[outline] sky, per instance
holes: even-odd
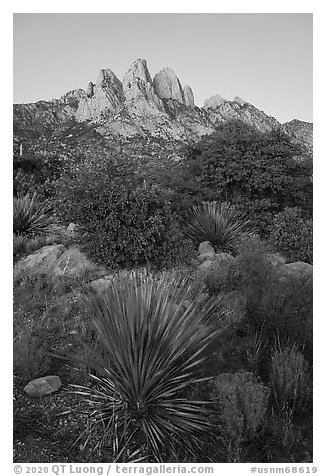
[[[183,85],[188,83],[193,89],[196,105],[202,106],[206,98],[218,94],[231,101],[237,95],[284,123],[294,118],[312,122],[312,13],[253,13],[231,14],[213,13],[191,14],[137,13],[123,14],[61,13],[16,13],[14,17],[14,54],[13,58],[14,74],[14,103],[35,102],[59,97],[71,89],[80,88],[85,89],[89,81],[95,81],[99,70],[110,67],[120,80],[136,58],[146,58],[151,77],[165,66],[172,67]]]

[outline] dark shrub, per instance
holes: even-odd
[[[67,177],[61,181],[58,191],[58,208],[63,218],[80,224],[84,231],[83,240],[85,244],[85,249],[94,260],[110,266],[130,266],[148,263],[161,264],[171,260],[176,254],[176,249],[181,237],[176,221],[176,217],[171,208],[171,192],[154,185],[148,186],[137,178],[137,171],[131,162],[129,169],[126,164],[117,164],[109,161],[101,164],[87,163],[82,164],[76,172],[74,177]]]
[[[14,197],[13,204],[13,233],[17,235],[33,236],[38,235],[45,235],[54,231],[55,220],[51,213],[50,209],[38,201],[36,193],[31,196],[29,195]]]
[[[313,261],[313,224],[311,219],[306,219],[299,208],[291,208],[287,207],[285,210],[277,214],[274,219],[271,227],[270,242],[281,251],[285,252],[292,261],[304,261],[310,263]]]

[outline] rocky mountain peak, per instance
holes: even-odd
[[[105,118],[110,113],[120,108],[122,104],[124,96],[121,82],[116,76],[112,70],[108,69],[101,69],[98,74],[95,85],[93,82],[89,82],[84,95],[80,100],[76,115],[76,119],[81,122],[89,120],[96,120],[100,118]]]
[[[148,69],[146,60],[142,59],[137,59],[131,66],[128,71],[124,76],[122,83],[123,92],[127,107],[132,110],[133,113],[140,114],[147,114],[152,113],[157,114],[158,111],[164,111],[164,107],[162,102],[159,97],[155,93],[151,77]]]
[[[175,100],[183,104],[184,102],[184,97],[182,87],[178,78],[175,73],[171,68],[165,67],[156,74],[153,79],[153,84],[155,93],[162,99],[170,99]]]
[[[135,83],[142,83],[144,86],[147,83],[152,84],[152,80],[148,69],[146,59],[136,59],[132,64],[127,72],[124,76],[122,82],[124,92],[128,91],[129,88]]]
[[[189,85],[185,85],[183,89],[184,103],[186,106],[193,107],[195,106],[194,99],[194,95],[192,90],[190,86]]]

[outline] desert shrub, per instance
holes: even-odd
[[[265,421],[265,416],[268,404],[269,390],[255,378],[253,373],[240,371],[235,374],[224,373],[217,376],[213,382],[212,397],[215,403],[219,421],[220,440],[228,462],[237,462],[241,461],[242,446],[245,442],[256,438],[264,427]]]
[[[36,192],[31,196],[29,195],[14,197],[13,206],[13,230],[14,234],[19,235],[34,236],[40,234],[44,234],[53,233],[55,222],[54,218],[49,209],[38,202]]]
[[[13,164],[13,182],[14,196],[26,195],[28,193],[36,193],[44,200],[51,197],[51,186],[62,174],[66,159],[65,154],[62,155],[53,151],[52,152],[49,147],[47,150],[32,151],[23,157],[14,157]]]
[[[26,382],[30,380],[46,375],[51,366],[51,359],[47,353],[46,347],[41,337],[38,333],[37,325],[34,324],[24,329],[24,331],[19,333],[14,340],[13,347],[13,367],[14,373]]]
[[[265,244],[258,239],[253,239],[246,237],[239,246],[239,253],[236,259],[236,266],[239,277],[238,282],[238,290],[245,296],[247,303],[247,316],[250,322],[259,331],[262,325],[261,306],[262,300],[269,288],[271,278],[273,274],[273,266],[267,255]]]
[[[308,160],[296,160],[304,154],[299,146],[294,144],[289,137],[280,131],[261,132],[254,128],[238,120],[230,120],[218,126],[213,134],[205,136],[196,144],[188,147],[180,176],[187,178],[187,182],[194,183],[198,189],[205,190],[206,200],[217,200],[248,204],[247,212],[254,212],[254,221],[258,221],[260,216],[268,222],[270,213],[274,213],[283,209],[287,206],[297,206],[311,213],[312,205],[312,163]]]
[[[14,278],[14,318],[13,322],[14,344],[14,370],[20,378],[26,380],[44,375],[45,373],[66,371],[68,367],[66,360],[59,359],[58,354],[69,349],[79,353],[83,352],[75,336],[83,336],[87,339],[93,340],[92,327],[86,311],[87,298],[83,291],[85,287],[81,281],[65,276],[58,277],[45,274],[31,275],[27,273],[23,273]],[[74,380],[79,379],[79,374],[75,371]]]
[[[249,229],[249,221],[233,206],[226,202],[219,203],[214,201],[212,202],[203,202],[201,205],[193,207],[189,222],[185,230],[185,234],[191,238],[197,246],[202,242],[209,241],[217,252],[229,251],[233,252],[236,250],[238,241],[243,233]]]
[[[276,215],[270,229],[270,242],[278,249],[286,253],[289,258],[294,261],[304,261],[310,263],[313,261],[313,225],[311,219],[306,219],[299,208],[285,208],[284,210]]]
[[[150,186],[140,182],[134,165],[130,163],[130,168],[126,168],[126,164],[116,164],[108,159],[107,163],[81,164],[73,177],[68,176],[63,179],[57,189],[57,207],[63,219],[68,222],[72,221],[81,225],[84,231],[83,239],[85,246],[85,250],[94,260],[110,266],[136,266],[151,262],[158,264],[163,264],[174,259],[176,255],[182,255],[180,250],[181,236],[171,205],[171,192],[154,185]]]
[[[208,412],[204,401],[192,401],[185,397],[186,390],[199,380],[204,361],[204,350],[217,333],[209,325],[216,301],[204,295],[186,309],[180,304],[184,296],[189,294],[189,283],[168,273],[156,278],[147,273],[132,273],[127,277],[114,281],[103,297],[95,296],[91,299],[91,312],[100,343],[96,348],[86,347],[93,357],[88,363],[93,370],[91,377],[94,385],[89,388],[77,387],[76,390],[90,402],[89,425],[86,430],[86,445],[91,439],[93,434],[100,431],[101,436],[96,445],[106,451],[110,448],[116,458],[120,452],[122,460],[128,451],[142,450],[150,461],[161,461],[173,455],[175,445],[182,447],[184,451],[200,444],[202,435],[210,428]],[[217,326],[218,316],[214,318]]]
[[[13,235],[13,254],[14,262],[18,260],[19,258],[25,254],[26,254],[27,244],[27,240],[26,236],[22,235]]]
[[[280,410],[291,409],[296,413],[307,408],[311,397],[311,386],[312,384],[308,369],[308,363],[304,358],[303,354],[299,353],[297,345],[283,349],[282,350],[279,344],[274,347],[271,359],[271,364],[270,379],[273,399]]]
[[[302,351],[308,360],[312,362],[313,338],[313,295],[312,280],[303,275],[302,277],[287,275],[282,275],[282,267],[279,272],[275,268],[270,280],[268,289],[263,296],[257,316],[260,316],[260,320],[264,322],[264,333],[268,336],[270,340],[274,338],[273,336],[278,335],[282,343],[298,344],[303,347]]]

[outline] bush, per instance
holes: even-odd
[[[14,234],[18,235],[33,236],[41,234],[47,234],[53,232],[55,223],[55,221],[48,208],[39,203],[38,204],[36,192],[31,196],[29,195],[14,197],[13,206],[13,230]]]
[[[283,209],[287,206],[297,206],[310,212],[312,207],[312,164],[310,160],[296,160],[304,155],[300,147],[294,144],[288,136],[280,131],[261,132],[254,128],[238,120],[230,120],[218,126],[213,134],[205,136],[194,146],[189,147],[185,162],[183,176],[192,176],[192,180],[197,187],[211,193],[206,193],[206,200],[226,200],[232,203],[239,202],[256,202],[257,211],[256,220],[260,214],[268,219],[268,213]]]
[[[294,412],[298,412],[307,408],[311,395],[311,386],[312,384],[308,370],[308,364],[303,355],[299,353],[296,344],[289,348],[281,349],[279,345],[273,349],[272,357],[270,377],[273,397],[279,409],[282,410],[290,409]]]
[[[100,343],[94,348],[85,346],[94,358],[87,363],[94,373],[90,375],[94,384],[91,388],[77,387],[77,392],[83,395],[90,403],[90,423],[86,431],[86,444],[96,433],[101,432],[101,438],[98,444],[105,451],[112,448],[115,458],[120,453],[126,457],[127,450],[141,451],[151,460],[162,461],[175,453],[175,447],[179,446],[185,451],[200,443],[202,435],[211,427],[205,402],[188,400],[185,396],[193,384],[201,380],[200,373],[204,365],[203,352],[216,333],[209,324],[217,299],[209,299],[204,295],[186,309],[180,304],[191,288],[187,280],[174,277],[168,272],[155,278],[147,273],[131,273],[114,281],[103,297],[94,296],[91,300],[91,311]],[[215,315],[215,326],[219,318]]]
[[[239,276],[238,281],[238,290],[245,296],[247,303],[247,316],[249,321],[257,331],[260,331],[263,319],[261,307],[263,298],[269,290],[272,276],[273,276],[273,266],[267,254],[265,245],[256,237],[245,237],[239,246],[239,254],[236,258],[236,264],[237,272]]]
[[[238,242],[244,232],[249,230],[249,221],[244,219],[244,215],[240,213],[235,207],[226,202],[219,203],[214,201],[212,202],[205,202],[201,205],[193,207],[189,223],[185,230],[185,234],[192,239],[197,246],[202,242],[209,241],[217,252],[229,251],[233,252],[236,250]]]
[[[14,340],[13,349],[13,369],[15,374],[25,381],[41,377],[47,374],[51,366],[51,360],[47,353],[47,350],[41,337],[38,333],[37,326],[33,324],[32,327],[27,328],[22,332],[18,334]]]
[[[304,261],[312,264],[313,260],[313,224],[311,219],[305,219],[302,211],[298,208],[285,208],[285,210],[277,214],[274,219],[270,231],[270,241],[277,249],[286,253],[289,258],[294,261]]]
[[[216,402],[220,420],[222,433],[234,439],[239,440],[247,438],[255,437],[264,424],[264,418],[267,408],[269,391],[267,387],[257,381],[253,374],[249,372],[239,372],[235,374],[221,374],[214,379],[213,398]]]
[[[173,260],[178,253],[181,237],[176,221],[176,217],[171,208],[171,192],[162,189],[157,186],[148,186],[144,183],[140,184],[134,166],[130,163],[130,170],[125,170],[126,164],[116,164],[108,159],[106,163],[85,163],[80,165],[73,178],[69,176],[64,178],[58,185],[57,196],[57,206],[62,218],[68,222],[72,221],[81,225],[84,231],[83,239],[85,246],[85,251],[96,261],[112,267],[142,265],[150,262],[160,265]]]

